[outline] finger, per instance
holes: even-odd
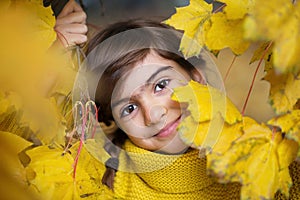
[[[87,17],[85,13],[86,12],[76,12],[69,14],[66,16],[61,18],[57,18],[56,23],[56,25],[68,24],[75,23],[79,23],[84,24],[86,23],[86,19]]]
[[[58,17],[62,17],[66,16],[71,13],[74,12],[79,12],[83,11],[83,10],[78,3],[73,0],[69,0],[69,1],[64,7],[60,14],[59,13]]]
[[[82,24],[66,24],[58,26],[57,26],[53,29],[61,33],[69,33],[82,34],[86,34],[88,30],[88,27],[86,25]]]
[[[87,40],[87,36],[83,34],[73,34],[67,33],[61,34],[63,33],[59,33],[57,34],[59,39],[63,46],[67,48],[68,47],[81,44],[86,42]]]
[[[87,40],[87,36],[83,34],[69,34],[68,39],[69,37],[69,45],[78,45],[86,42]]]

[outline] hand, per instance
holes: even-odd
[[[82,8],[73,0],[70,0],[65,6],[59,15],[58,15],[54,29],[56,31],[57,35],[57,39],[55,43],[59,42],[60,43],[66,48],[72,46],[81,44],[86,42],[87,38],[86,33],[87,33],[88,29],[86,25],[86,15]]]

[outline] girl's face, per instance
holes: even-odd
[[[168,153],[179,153],[189,147],[182,142],[176,129],[180,122],[186,115],[186,107],[170,99],[173,88],[187,84],[191,78],[185,70],[175,62],[161,57],[154,52],[150,52],[143,61],[138,63],[127,73],[120,80],[115,87],[112,98],[112,109],[114,118],[119,127],[126,133],[131,141],[136,145],[147,150]]]

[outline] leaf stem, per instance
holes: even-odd
[[[231,71],[233,65],[235,61],[237,56],[235,54],[233,58],[233,59],[229,67],[226,72],[224,79],[224,81],[225,83],[227,79],[230,71]]]
[[[68,142],[64,150],[63,154],[67,153],[67,152],[71,145],[73,137],[76,131],[76,130],[74,127],[73,130],[68,134],[69,136]]]
[[[273,126],[272,129],[272,139],[271,137],[272,141],[274,141],[276,133],[277,133],[278,129],[277,127]]]
[[[245,101],[243,106],[241,114],[244,115],[248,102],[249,99],[254,85],[255,79],[257,75],[258,71],[265,56],[269,49],[272,45],[273,42],[271,41],[266,48],[263,53],[261,57],[254,73],[250,87],[248,91],[248,93]]]
[[[223,8],[227,6],[227,4],[226,3],[218,2],[214,2],[213,5],[213,9],[212,13],[215,13],[222,12]],[[214,7],[217,5],[219,7]]]

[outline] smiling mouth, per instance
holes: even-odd
[[[152,137],[157,137],[162,138],[167,137],[173,133],[176,129],[180,122],[181,116],[174,121],[168,124],[161,130],[156,134]]]

